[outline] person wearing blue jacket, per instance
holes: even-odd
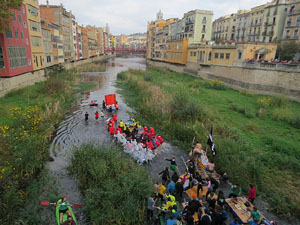
[[[176,190],[175,185],[176,185],[174,181],[172,181],[168,184],[166,192],[167,193],[175,194]]]

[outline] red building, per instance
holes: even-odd
[[[0,77],[10,77],[22,74],[28,72],[33,71],[33,68],[31,60],[31,48],[27,20],[27,14],[25,5],[23,4],[19,10],[11,10],[14,14],[10,26],[10,31],[4,33],[0,33]]]

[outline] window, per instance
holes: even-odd
[[[34,7],[30,5],[28,5],[28,13],[32,15],[33,16],[37,17],[38,16],[38,12],[37,8]]]
[[[22,18],[20,14],[18,14],[18,18],[19,22],[22,22]]]
[[[24,24],[24,28],[27,28],[27,25],[25,21]]]
[[[27,61],[26,50],[24,46],[9,46],[8,48],[8,52],[10,64],[11,69],[12,68],[16,68],[23,67],[27,66]]]
[[[230,59],[230,53],[226,53],[226,59]]]
[[[202,34],[202,35],[201,39],[204,40],[205,38],[205,34]]]
[[[297,23],[296,21],[297,24],[295,25],[300,25],[300,16],[297,17]]]
[[[202,32],[205,32],[206,26],[207,25],[203,25],[202,30]]]
[[[193,52],[190,52],[190,56],[193,56]]]
[[[25,11],[25,10],[23,6],[22,7],[22,12],[24,15]]]
[[[27,37],[26,40],[26,45],[29,45],[29,41]]]
[[[193,56],[196,56],[196,52],[195,53],[194,51]]]
[[[31,38],[32,46],[37,46],[35,47],[41,46],[41,38],[39,37],[33,37]]]
[[[241,59],[242,57],[242,52],[238,52],[238,59]]]
[[[219,57],[219,53],[215,53],[215,59],[218,59]]]
[[[2,47],[0,47],[0,68],[4,68],[5,67],[4,64],[4,59]]]
[[[30,29],[33,31],[40,31],[40,28],[38,23],[33,21],[30,21]]]
[[[13,20],[16,21],[16,14],[14,10],[13,13]]]
[[[286,37],[289,38],[290,34],[290,30],[287,30],[286,33]]]
[[[224,53],[220,53],[220,59],[224,59]]]
[[[297,38],[298,36],[298,29],[295,29],[294,33],[294,37]]]
[[[210,62],[211,58],[211,52],[209,52],[209,56],[208,59]]]
[[[43,64],[42,56],[40,56],[41,67]]]
[[[6,34],[6,38],[13,38],[13,35],[11,31],[7,31]]]
[[[18,30],[15,30],[15,39],[18,40]]]
[[[22,30],[20,33],[20,35],[22,40],[24,40],[24,35]]]

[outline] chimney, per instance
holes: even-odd
[[[49,7],[49,0],[46,1],[47,7],[48,9]]]

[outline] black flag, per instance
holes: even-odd
[[[210,147],[212,151],[213,156],[217,155],[216,154],[216,151],[215,146],[213,140],[213,133],[212,135],[213,131],[213,127],[211,127],[211,129],[208,140],[207,139],[207,143]]]

